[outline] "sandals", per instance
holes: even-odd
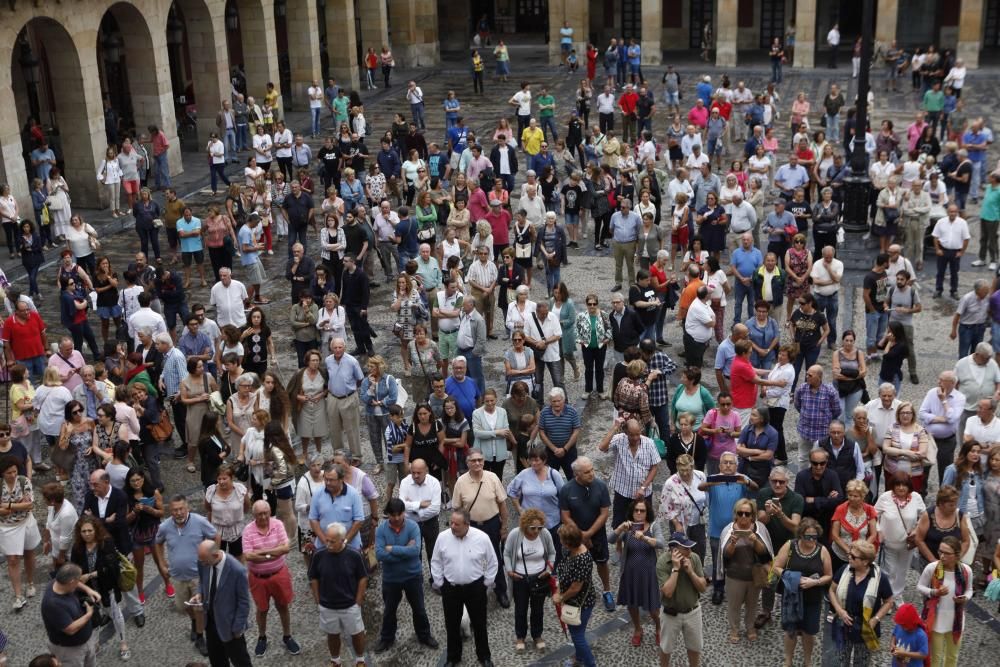
[[[544,651],[546,648],[546,644],[544,640],[540,639],[536,639],[534,642],[536,650],[540,651]]]
[[[519,639],[515,641],[515,650],[519,652],[520,652],[524,651],[526,647],[525,642],[524,640]]]
[[[641,630],[632,634],[631,641],[631,645],[635,647],[641,646],[642,638],[642,632]]]
[[[194,464],[188,464],[186,467],[187,472],[190,473],[194,473],[196,472],[196,468]]]
[[[758,639],[758,635],[755,631],[751,631],[747,633],[747,638],[749,642],[754,642]]]
[[[740,636],[738,632],[735,633],[730,631],[729,636],[729,642],[732,644],[736,644],[740,643]]]

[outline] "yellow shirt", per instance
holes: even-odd
[[[21,416],[22,412],[17,406],[20,401],[26,398],[30,401],[34,398],[35,392],[34,388],[29,383],[27,387],[21,384],[13,384],[10,390],[11,418],[12,422]]]
[[[278,102],[279,94],[276,89],[273,89],[266,93],[265,94],[264,99],[267,105],[272,109],[273,118],[280,118],[280,112],[277,106]]]
[[[540,152],[541,143],[544,139],[544,132],[538,127],[532,128],[529,126],[524,129],[521,137],[522,145],[526,153],[533,156]]]
[[[499,514],[499,503],[506,502],[507,496],[504,486],[495,473],[483,470],[483,477],[480,491],[480,482],[474,481],[468,473],[461,475],[456,482],[453,495],[453,505],[469,511],[471,520],[477,522],[483,522],[493,518]]]

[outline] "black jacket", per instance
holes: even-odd
[[[99,513],[98,497],[92,491],[88,491],[85,496],[83,510],[101,520],[119,552],[128,555],[132,550],[132,542],[128,527],[127,516],[129,509],[128,499],[123,490],[112,487],[111,495],[104,514]],[[105,518],[114,516],[113,522],[109,523]]]
[[[817,480],[813,478],[808,467],[796,474],[794,491],[799,494],[805,499],[809,497],[815,498],[812,502],[806,501],[804,507],[803,516],[814,518],[823,526],[827,526],[836,507],[846,500],[837,474],[831,469],[825,469],[822,478]],[[837,496],[829,497],[830,491],[837,491]]]
[[[82,544],[74,543],[70,553],[70,561],[80,567],[84,575],[96,571],[97,573],[96,582],[91,580],[88,585],[102,596],[102,606],[110,606],[110,596],[114,594],[116,602],[120,602],[123,594],[118,588],[118,581],[120,574],[120,566],[115,545],[109,540],[97,547],[97,555],[95,567],[90,569],[85,546]]]
[[[356,267],[354,272],[351,273],[345,270],[342,276],[342,288],[341,303],[346,308],[367,309],[370,301],[370,290],[368,277],[360,267]]]
[[[490,160],[492,164],[494,175],[499,177],[501,173],[500,168],[500,156],[499,145],[495,145],[490,152]],[[508,144],[508,159],[511,175],[516,175],[518,171],[518,166],[516,154],[516,150]]]
[[[640,340],[641,334],[644,329],[643,325],[636,311],[630,306],[626,306],[620,324],[617,321],[613,309],[609,316],[613,340],[614,350],[621,353],[629,346],[638,346]]]

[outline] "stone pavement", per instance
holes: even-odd
[[[447,86],[456,89],[470,124],[476,130],[492,129],[496,116],[510,113],[506,101],[523,71],[531,83],[547,82],[565,112],[577,79],[514,53],[512,81],[504,87],[487,79],[487,95],[473,97],[466,62],[445,62],[439,70],[415,72],[428,100],[428,137],[443,136],[443,113],[429,101],[443,99]],[[135,663],[178,667],[198,658],[186,638],[187,622],[174,612],[158,578],[147,579],[147,625],[141,630],[130,624],[126,632]],[[271,647],[266,656],[253,662],[260,665],[323,665],[328,657],[300,557],[290,555],[296,598],[292,608],[293,631],[303,650],[301,657],[289,659],[281,649],[276,614],[269,616]],[[946,338],[955,303],[947,299],[930,302],[919,319],[918,347],[922,385],[903,384],[903,398],[919,401],[939,372],[954,366],[956,344]],[[705,602],[705,665],[780,665],[781,637],[776,621],[766,628],[755,644],[730,645],[726,638],[725,610]],[[572,655],[550,605],[546,609],[544,637],[550,647],[547,654],[513,652],[512,610],[502,610],[491,599],[489,635],[495,664],[506,666],[555,664]],[[648,622],[642,646],[631,648],[624,609],[610,615],[599,607],[589,625],[599,665],[655,665],[657,659]],[[39,622],[37,597],[19,614],[10,613],[9,581],[0,585],[0,626],[11,640],[10,651],[13,665],[23,665],[44,648],[45,638]],[[283,277],[285,249],[279,245],[275,255],[264,260],[270,276],[265,292],[276,301],[266,308],[274,330],[282,377],[288,378],[294,370],[294,357],[288,352],[288,287]],[[572,252],[562,275],[578,305],[586,293],[594,291],[608,307],[612,260],[606,253]],[[994,610],[973,602],[963,643],[962,664],[993,664],[1000,641]],[[582,381],[573,381],[567,372],[567,391],[585,418],[581,450],[594,456],[598,473],[606,480],[610,473],[609,457],[595,452],[597,442],[612,414],[609,401],[581,401]],[[369,656],[369,664],[435,666],[444,663],[443,651],[432,652],[415,643],[406,604],[399,609],[399,637],[394,648],[379,657]],[[375,128],[385,128],[393,112],[407,109],[402,97],[405,77],[399,72],[393,89],[361,93],[369,109],[368,118]],[[210,201],[202,154],[186,155],[189,172],[177,180],[179,192],[198,209]],[[138,246],[133,232],[114,233],[118,221],[101,222],[99,214],[86,212],[87,219],[99,225],[114,266],[121,268]],[[803,88],[816,104],[827,87],[828,70],[788,72],[781,90],[786,101]],[[970,112],[990,109],[991,93],[1000,73],[989,71],[970,74],[967,96]],[[164,461],[164,474],[169,492],[188,491],[197,510],[202,503],[196,476],[186,473],[176,461]],[[860,276],[854,276],[841,308],[839,329],[864,330],[864,321],[859,293]],[[909,94],[890,97],[876,95],[876,120],[888,116],[906,125],[915,106]],[[386,287],[375,290],[369,315],[376,331],[389,331],[393,320]],[[381,607],[377,574],[370,583],[365,618],[370,643],[376,639]],[[504,341],[489,341],[484,367],[492,387],[501,382]],[[444,645],[445,635],[439,598],[424,590],[435,637]],[[381,336],[375,344],[394,368],[398,366],[398,348],[388,336]],[[768,72],[763,68],[740,69],[753,89],[760,87]],[[716,81],[720,72],[709,69],[681,67],[686,89],[693,86],[697,75],[709,70]],[[52,291],[47,291],[42,313],[49,323],[59,322]],[[961,278],[962,293],[987,272],[968,269],[967,262]],[[675,355],[681,350],[678,324],[670,323],[667,336],[675,345],[666,351]],[[99,664],[116,662],[114,641],[108,641]],[[207,301],[207,289],[192,289],[188,302]],[[914,602],[916,572],[911,573],[907,598]],[[472,640],[466,643],[465,664],[474,663]],[[829,651],[821,658],[817,655],[814,663],[833,665]],[[35,514],[44,522],[44,508],[39,495]],[[705,372],[705,385],[715,391],[713,373]],[[6,264],[7,275],[18,276],[21,267]],[[924,284],[933,279],[929,263],[921,278]],[[247,634],[251,649],[258,633],[252,626]],[[291,115],[293,125],[305,127],[302,115]],[[537,280],[531,297],[545,298]],[[620,571],[613,567],[612,587],[616,589]],[[665,468],[656,479],[657,492],[665,479]],[[661,70],[646,72],[651,80],[658,80]],[[686,665],[686,657],[677,655],[673,664]],[[972,248],[978,247],[978,229],[974,229]],[[40,485],[51,478],[41,474],[35,482]],[[662,127],[665,121],[658,116],[653,128]],[[787,140],[787,128],[779,128],[779,136]],[[830,353],[824,353],[820,363],[828,365]],[[374,478],[382,490],[384,479]],[[506,482],[514,472],[508,466]],[[52,334],[61,329],[53,323]]]

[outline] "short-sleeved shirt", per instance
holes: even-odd
[[[757,386],[752,380],[758,376],[748,360],[738,355],[733,361],[730,374],[731,388],[734,408],[739,409],[751,408],[755,405],[758,391]]]
[[[560,511],[569,511],[571,517],[582,531],[590,529],[596,521],[602,509],[607,508],[611,505],[609,490],[606,484],[601,480],[595,478],[589,486],[583,486],[574,479],[570,480],[560,489],[559,496]]]
[[[14,314],[7,318],[3,326],[3,341],[11,346],[14,360],[25,360],[44,355],[45,351],[42,341],[41,335],[45,330],[45,324],[40,315],[35,311],[29,311],[27,322],[22,323]]]
[[[880,313],[884,312],[884,302],[886,298],[888,285],[888,274],[884,272],[869,271],[863,279],[863,287],[868,293],[871,301],[875,308],[875,312]]]
[[[323,492],[317,493],[313,496],[309,513],[309,519],[317,521],[323,531],[330,523],[338,522],[342,524],[349,530],[354,522],[360,522],[364,520],[364,510],[360,494],[349,485],[344,482],[341,494],[334,497],[324,488]],[[361,550],[361,538],[359,530],[347,545],[354,549]],[[321,549],[325,546],[321,536],[316,536],[315,545],[317,549]]]
[[[791,518],[793,514],[802,515],[804,510],[804,498],[789,488],[779,502],[784,515]],[[766,525],[775,551],[793,537],[792,531],[788,530],[778,519],[772,517]],[[757,506],[759,510],[764,509],[766,500],[774,500],[778,499],[769,484],[759,490],[757,496]]]
[[[724,434],[720,433],[713,434],[710,438],[709,458],[716,460],[720,459],[721,455],[726,452],[736,452],[736,438],[728,433],[732,430],[739,430],[741,426],[741,419],[739,414],[733,410],[727,415],[722,415],[717,408],[711,408],[702,421],[702,425],[714,429],[723,428],[728,432]]]
[[[368,577],[364,561],[359,552],[353,549],[345,548],[336,553],[323,548],[314,553],[307,575],[310,581],[319,580],[319,605],[327,609],[341,610],[350,608],[356,604],[357,587],[361,579]]]
[[[499,513],[498,503],[504,503],[507,498],[506,489],[496,474],[484,470],[481,482],[474,481],[468,473],[461,475],[456,481],[453,493],[453,505],[461,507],[469,511],[471,520],[475,522],[483,522],[491,519]]]
[[[925,655],[929,654],[928,637],[926,631],[922,628],[916,627],[911,631],[906,629],[899,625],[895,625],[893,629],[893,635],[897,647],[904,651]],[[923,667],[925,661],[921,658],[901,659],[893,658],[892,667]]]
[[[170,576],[176,579],[189,581],[199,578],[197,554],[198,545],[204,540],[216,538],[217,529],[204,517],[192,512],[183,526],[178,526],[172,516],[161,522],[156,538],[157,544],[166,544]]]
[[[67,647],[80,646],[86,644],[91,638],[93,627],[92,623],[86,623],[73,635],[66,634],[62,631],[85,613],[81,600],[76,593],[64,594],[58,594],[53,589],[53,583],[51,582],[46,586],[41,605],[41,614],[49,641],[56,646]]]
[[[180,237],[180,247],[182,252],[197,252],[203,250],[203,239],[199,234],[198,236]],[[184,232],[201,231],[202,227],[202,223],[200,219],[193,216],[189,222],[184,218],[177,219],[176,228],[178,232]]]
[[[238,234],[238,239],[240,246],[240,251],[242,252],[241,261],[241,265],[248,266],[256,264],[259,255],[259,251],[246,251],[243,246],[253,246],[257,244],[259,237],[258,229],[252,229],[245,225],[240,227]]]
[[[699,606],[700,594],[689,576],[683,571],[679,574],[673,597],[662,596],[663,608],[673,613],[688,613]],[[673,562],[670,550],[664,550],[657,561],[656,566],[656,571],[658,586],[660,590],[673,573]],[[692,569],[697,576],[704,577],[703,565],[699,556],[693,552],[689,555]]]
[[[791,316],[791,320],[795,328],[795,340],[803,350],[816,347],[822,334],[822,328],[827,322],[825,315],[817,311],[808,315],[797,308]]]
[[[849,576],[846,598],[842,605],[854,621],[852,626],[844,627],[845,639],[852,643],[862,643],[861,629],[863,614],[863,600],[870,578],[875,574],[875,568],[870,568],[868,574],[860,583],[856,581],[854,576]],[[878,583],[874,608],[876,610],[888,599],[893,595],[892,588],[888,578],[885,574],[880,572],[880,579]],[[839,582],[850,566],[845,564],[834,574],[834,582]],[[876,625],[875,630],[876,635],[880,637],[880,625]]]
[[[566,404],[560,415],[556,415],[548,405],[540,412],[539,427],[546,435],[553,446],[561,447],[568,442],[574,430],[580,428],[582,423],[579,413],[573,406]]]
[[[274,549],[288,542],[288,537],[283,524],[278,518],[270,517],[267,533],[261,533],[255,521],[250,522],[242,531],[242,544],[244,552],[249,552]],[[247,567],[250,572],[256,574],[274,574],[286,566],[286,555],[281,555],[264,562],[247,561]]]

